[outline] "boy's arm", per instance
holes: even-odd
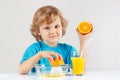
[[[83,53],[82,57],[83,55],[85,58],[86,54],[86,46],[88,42],[90,35],[91,37],[92,31],[89,33],[85,35],[80,33],[78,30],[76,30],[80,40],[80,50],[79,54],[80,56],[82,52]]]
[[[56,58],[63,59],[62,56],[55,52],[45,51],[41,51],[39,52],[34,56],[30,58],[24,62],[20,64],[18,69],[20,74],[24,74],[28,73],[37,62],[43,57],[44,57],[50,60],[51,61],[53,61],[52,55],[56,56]]]
[[[41,54],[39,53],[34,56],[25,61],[19,65],[18,70],[20,74],[25,74],[29,72],[32,68],[41,58]]]

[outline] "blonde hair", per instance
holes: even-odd
[[[35,37],[36,41],[41,41],[42,39],[40,35],[38,34],[39,32],[39,26],[43,24],[44,23],[50,24],[51,23],[54,21],[55,21],[55,19],[59,16],[61,20],[61,23],[63,28],[61,29],[63,29],[62,32],[62,36],[65,35],[68,22],[67,21],[62,15],[60,11],[60,10],[55,7],[51,6],[46,6],[39,8],[35,13],[33,18],[33,22],[30,29],[32,35]]]

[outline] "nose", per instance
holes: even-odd
[[[55,28],[51,28],[50,31],[51,34],[56,33],[56,29]]]

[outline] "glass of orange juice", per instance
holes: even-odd
[[[71,57],[72,63],[73,72],[72,70],[73,75],[83,75],[85,70],[85,57]]]

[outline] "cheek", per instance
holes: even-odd
[[[40,34],[42,37],[46,36],[48,34],[45,32],[41,31]]]
[[[62,31],[63,30],[59,31],[60,36],[62,36]]]

